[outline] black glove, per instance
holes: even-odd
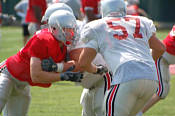
[[[57,64],[53,61],[54,60],[50,57],[47,59],[42,60],[41,65],[43,71],[52,72],[56,72],[58,67],[57,68]]]
[[[70,81],[77,82],[81,82],[82,77],[83,79],[83,74],[79,72],[75,72],[68,71],[61,73],[60,72],[60,77],[62,81]]]
[[[108,71],[107,67],[106,67],[102,65],[97,65],[97,72],[94,74],[98,74],[102,75],[104,73],[108,72]]]

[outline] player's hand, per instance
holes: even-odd
[[[57,64],[53,61],[54,60],[50,57],[47,59],[42,60],[41,65],[43,71],[52,72],[56,72],[58,67],[57,68]]]
[[[79,72],[75,72],[68,71],[61,73],[60,72],[60,77],[62,81],[70,81],[77,82],[81,82],[82,77],[83,79],[83,74]]]
[[[16,21],[16,17],[12,15],[9,15],[9,19],[11,23],[12,22]]]
[[[97,65],[97,72],[94,74],[100,74],[101,75],[107,72],[108,72],[108,71],[107,67],[106,67],[102,65]]]

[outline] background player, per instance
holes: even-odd
[[[23,31],[23,40],[24,46],[28,40],[30,35],[28,29],[28,24],[25,20],[27,11],[28,4],[28,0],[23,0],[19,2],[15,5],[14,10],[16,11],[17,15],[21,17],[21,23]]]
[[[27,12],[26,17],[26,22],[30,23],[28,29],[29,27],[29,31],[32,36],[36,31],[40,29],[41,21],[41,19],[44,14],[47,7],[47,3],[46,0],[29,0]]]
[[[53,0],[53,3],[64,3],[70,7],[73,11],[74,15],[76,18],[76,19],[80,20],[84,19],[83,18],[82,14],[80,10],[81,4],[80,0]]]
[[[170,86],[170,78],[169,67],[171,64],[175,64],[175,45],[174,47],[175,43],[175,24],[173,27],[166,38],[163,41],[164,45],[165,43],[166,48],[166,52],[157,60],[156,61],[156,66],[158,71],[156,72],[158,72],[159,86],[157,90],[157,93],[153,95],[149,102],[145,105],[141,112],[138,113],[137,116],[142,116],[143,112],[144,113],[156,103],[162,99],[165,99],[167,96],[169,92]]]
[[[101,18],[101,17],[99,9],[100,0],[81,0],[81,6],[82,4],[81,10],[85,18],[85,22],[88,22]]]
[[[143,16],[148,17],[148,15],[144,10],[139,7],[139,0],[128,0],[127,3],[127,13],[128,15],[139,16]]]

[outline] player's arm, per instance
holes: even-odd
[[[31,57],[30,64],[30,70],[31,78],[34,83],[50,83],[58,81],[62,80],[60,78],[60,73],[50,72],[43,71],[41,67],[41,60],[39,58],[35,57]]]
[[[138,9],[139,14],[141,14],[143,16],[148,17],[148,15],[143,9],[139,8]]]
[[[70,58],[71,59],[78,62],[80,55],[83,49],[84,48],[77,48],[75,49],[74,49],[69,52]]]
[[[78,71],[80,70],[76,67],[78,67],[78,62],[80,57],[81,51],[82,53],[83,48],[77,48],[72,50],[69,52],[70,60],[71,58],[74,62],[74,64],[76,68],[75,67],[74,71]]]
[[[152,56],[154,60],[156,60],[164,53],[166,49],[164,44],[157,38],[155,33],[152,33],[154,34],[150,37],[149,41],[149,45],[152,50]]]
[[[73,65],[69,67],[68,68],[65,72],[61,72],[60,67],[58,67],[59,65],[55,63],[51,57],[47,59],[42,60],[42,62],[39,58],[33,57],[32,56],[30,64],[31,74],[32,81],[36,83],[50,83],[58,81],[67,81],[80,82],[83,77],[83,74],[79,72],[72,72],[73,69],[74,71],[74,65]],[[60,72],[57,71],[59,68]]]
[[[90,73],[96,73],[97,71],[97,70],[96,66],[92,64],[92,62],[95,57],[97,53],[95,49],[91,48],[84,48],[81,53],[80,56],[78,63],[78,66],[79,70],[84,71],[86,71]]]

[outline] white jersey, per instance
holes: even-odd
[[[85,43],[84,47],[88,47],[93,48],[98,52],[101,53],[114,76],[119,67],[123,64],[131,61],[142,62],[137,64],[140,65],[146,66],[147,70],[149,66],[152,73],[152,76],[148,78],[154,80],[156,80],[157,75],[156,74],[156,70],[154,62],[151,55],[150,54],[150,50],[149,46],[148,41],[152,34],[156,32],[156,29],[152,21],[147,18],[138,16],[127,16],[123,18],[117,18],[107,17],[91,22],[84,26],[84,27],[81,34],[81,40]],[[133,78],[131,79],[126,79],[124,80],[120,79],[116,79],[116,83],[120,83],[125,81],[135,79]],[[144,75],[144,73],[150,73],[150,72],[146,71],[141,75]],[[147,78],[146,76],[142,78]],[[132,63],[130,63],[131,67]],[[134,71],[137,72],[137,70]],[[138,63],[133,63],[136,64]],[[143,72],[138,72],[141,73]]]
[[[15,10],[17,11],[17,15],[21,17],[21,22],[22,24],[26,24],[27,22],[25,20],[26,15],[28,6],[28,0],[24,0],[22,1],[21,1],[15,5]]]

